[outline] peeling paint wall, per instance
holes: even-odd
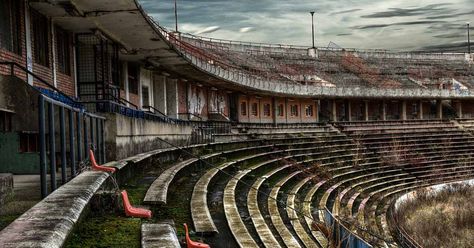
[[[207,106],[207,88],[203,87],[198,86],[200,85],[194,84],[188,84],[187,93],[187,111],[184,111],[203,117],[201,118],[207,119],[208,115]]]
[[[139,90],[140,100],[140,107],[143,108],[143,106],[154,106],[153,86],[152,81],[153,83],[153,73],[149,70],[143,69],[145,68],[140,68],[140,77],[139,75],[140,81],[140,86]],[[144,92],[143,93],[144,88],[148,90],[148,100],[145,100],[143,96]]]

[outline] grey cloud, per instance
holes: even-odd
[[[335,12],[331,13],[334,15],[343,14],[356,12],[361,10],[363,9],[350,9],[348,10],[347,10]]]
[[[474,7],[473,0],[423,0],[423,6],[414,0],[387,0],[383,1],[371,0],[322,0],[318,1],[310,0],[237,0],[233,1],[225,0],[178,0],[178,9],[179,23],[182,31],[194,33],[208,27],[217,26],[221,28],[211,33],[200,34],[209,37],[257,42],[303,45],[311,45],[310,11],[316,11],[316,33],[317,45],[323,46],[332,41],[343,47],[395,49],[419,49],[442,44],[461,43],[466,39],[460,35],[465,32],[465,21],[470,20],[474,24]],[[138,0],[145,10],[163,26],[174,29],[174,1]],[[253,27],[253,32],[239,32],[242,27]]]
[[[372,25],[356,26],[352,28],[361,29],[366,29],[381,28],[393,26],[408,26],[413,25],[430,24],[445,23],[442,21],[414,21],[410,22],[402,22],[387,24],[376,24]]]
[[[445,3],[441,4],[433,4],[422,7],[414,8],[392,8],[388,11],[379,12],[368,15],[364,15],[360,17],[365,18],[379,18],[396,17],[400,17],[415,16],[423,14],[430,14],[434,12],[438,12],[442,10],[447,10],[447,8],[440,8],[440,7],[449,5],[451,4]]]

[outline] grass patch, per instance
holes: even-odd
[[[141,246],[141,219],[125,217],[124,213],[96,213],[92,212],[78,224],[66,242],[65,247],[73,248],[78,247],[123,247],[132,248]],[[141,175],[130,180],[120,188],[127,190],[131,204],[136,206],[142,204],[144,196],[147,190],[153,181],[155,177],[145,177]]]
[[[471,247],[474,243],[474,206],[471,204],[474,199],[474,187],[469,185],[461,184],[452,184],[435,193],[420,191],[414,199],[410,199],[401,204],[397,211],[399,223],[407,232],[411,236],[423,247],[444,247],[448,248],[455,247]]]
[[[123,247],[127,247],[131,248],[136,247],[140,247],[140,240],[141,232],[140,234],[141,219],[129,218],[122,216],[106,215],[104,216],[96,216],[87,218],[84,222],[79,225],[71,235],[66,244],[65,247]]]

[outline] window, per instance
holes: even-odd
[[[258,105],[257,103],[253,103],[251,108],[251,112],[252,116],[258,116]]]
[[[24,153],[32,153],[39,152],[38,134],[36,133],[24,132],[19,134],[20,139],[19,152]]]
[[[298,105],[291,105],[290,108],[290,115],[296,117],[298,116]]]
[[[13,0],[2,0],[0,3],[0,19],[2,20],[0,23],[0,47],[16,53],[21,55],[21,15],[21,1]]]
[[[283,117],[284,115],[284,106],[283,104],[279,104],[277,108],[277,116]]]
[[[149,89],[147,86],[142,86],[142,107],[145,107],[150,106]]]
[[[12,130],[12,117],[13,113],[5,111],[0,111],[0,132],[11,132]]]
[[[58,27],[56,27],[56,33],[55,31],[56,41],[56,51],[58,68],[60,72],[67,75],[71,75],[71,71],[70,48],[71,43],[70,34],[66,31]]]
[[[34,53],[35,62],[44,66],[49,67],[49,36],[48,19],[44,16],[38,12],[32,9],[31,14],[31,21],[33,25]]]
[[[270,117],[271,115],[271,105],[267,103],[268,104],[264,104],[263,109],[263,115],[266,117]]]
[[[247,114],[247,103],[245,102],[241,102],[240,109],[241,107],[241,114],[242,116],[246,116]]]
[[[136,94],[138,94],[139,81],[138,74],[138,67],[134,65],[129,64],[128,67],[128,77],[129,93]]]
[[[306,105],[305,107],[305,111],[306,117],[312,117],[313,115],[313,105]]]

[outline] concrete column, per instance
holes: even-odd
[[[423,102],[421,99],[419,102],[419,106],[418,117],[421,121],[423,118]]]
[[[437,112],[436,110],[437,114],[436,116],[438,119],[442,119],[443,118],[442,107],[442,100],[436,100],[436,106]]]
[[[178,93],[178,88],[177,79],[174,79],[166,78],[166,101],[167,115],[170,117],[174,118],[178,118],[178,102],[179,98]]]
[[[51,41],[52,39],[51,45],[52,63],[51,70],[52,68],[53,83],[54,87],[58,87],[57,82],[57,69],[56,62],[57,64],[56,53],[56,35],[54,21],[51,17],[50,25],[51,35]]]
[[[33,63],[33,57],[32,44],[30,22],[30,11],[29,4],[24,4],[25,8],[24,10],[25,12],[25,29],[26,49],[26,67],[30,72],[34,72]],[[33,76],[28,74],[27,79],[28,84],[33,85]],[[76,70],[76,68],[73,69]]]
[[[368,101],[364,101],[365,110],[364,113],[364,117],[365,121],[369,121],[369,103]]]
[[[462,101],[459,101],[457,104],[457,110],[456,108],[457,112],[458,118],[463,118],[462,107]]]
[[[406,100],[404,100],[402,101],[401,112],[401,119],[403,120],[407,120],[407,104]]]
[[[335,122],[337,121],[337,106],[336,101],[337,100],[333,99],[332,104],[332,121]]]
[[[382,120],[385,120],[383,121],[387,120],[386,109],[386,101],[384,101],[386,100],[382,101]]]
[[[154,99],[154,105],[156,109],[157,109],[164,114],[167,115],[167,105],[166,103],[167,99],[166,82],[166,78],[165,76],[155,75],[154,78],[154,85],[153,89]]]

